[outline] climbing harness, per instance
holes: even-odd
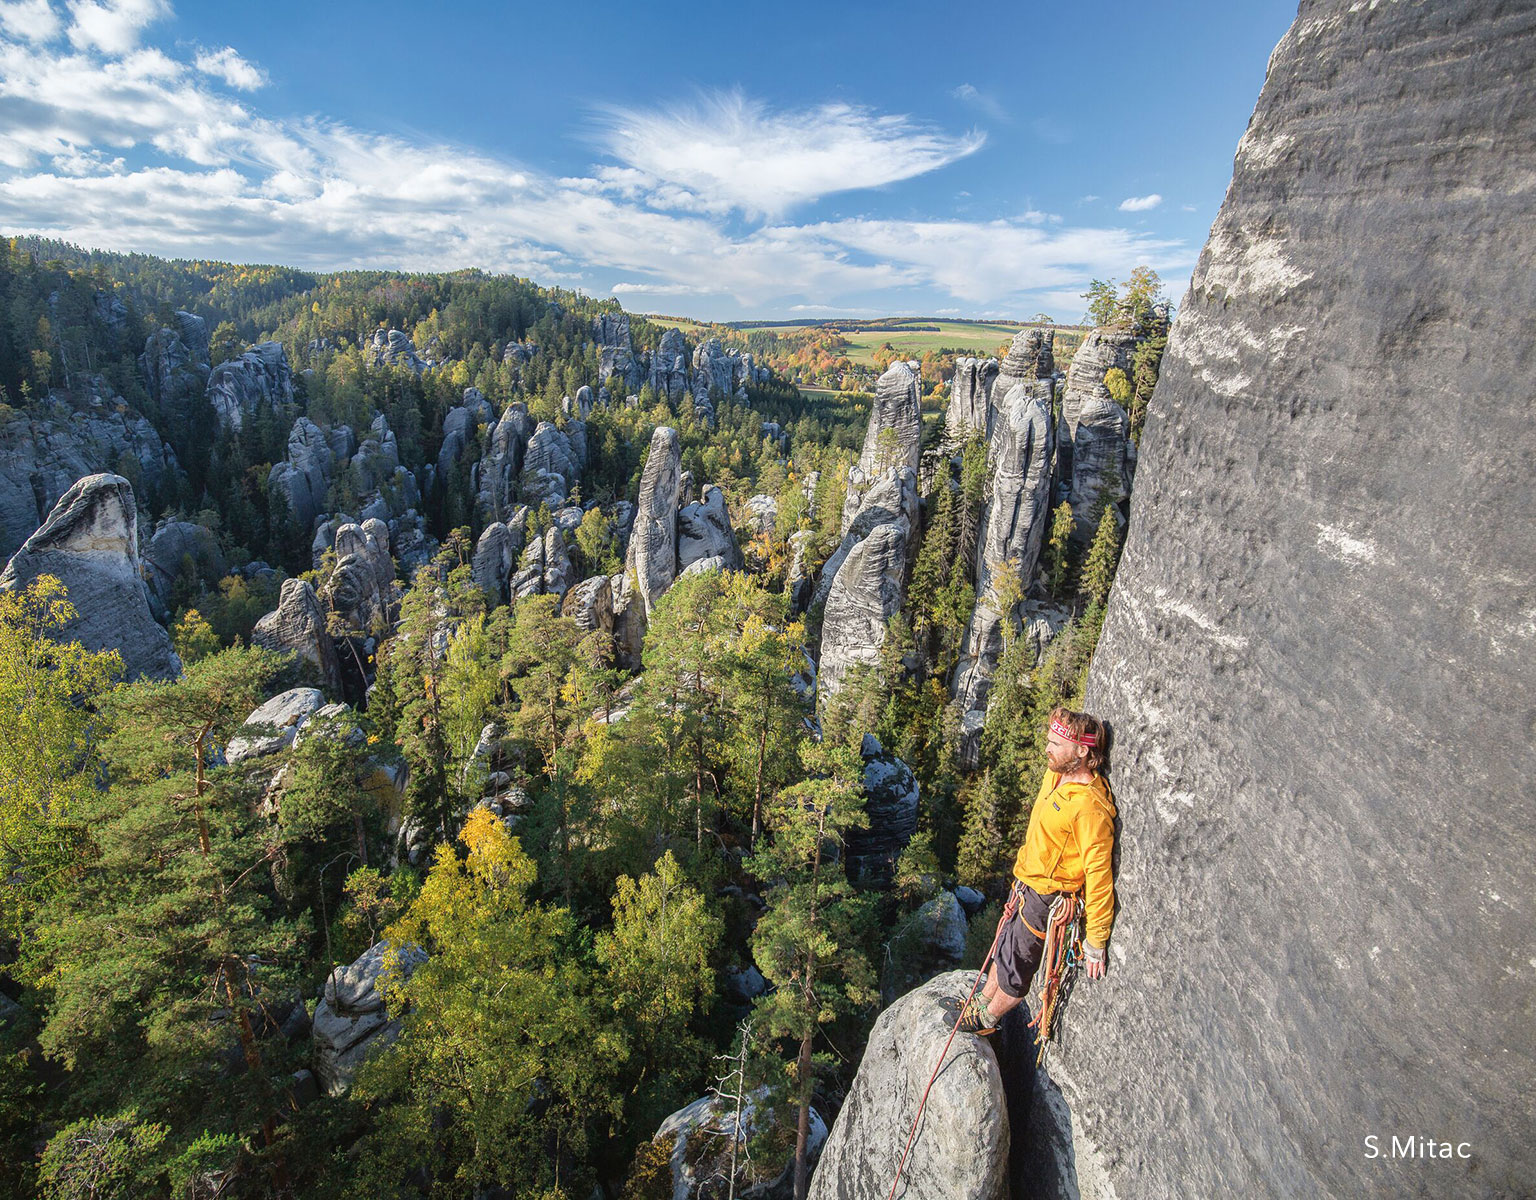
[[[1029,1024],[1036,1029],[1038,1047],[1037,1066],[1043,1062],[1047,1045],[1053,1036],[1052,1021],[1063,992],[1083,959],[1083,905],[1076,893],[1060,893],[1051,904],[1041,965],[1043,980],[1037,1015]]]
[[[1062,994],[1082,960],[1083,906],[1076,893],[1060,893],[1051,905],[1041,966],[1045,973],[1037,1016],[1029,1025],[1037,1030],[1037,1040],[1040,1047],[1037,1066],[1043,1061],[1047,1041],[1052,1037],[1051,1022]],[[1020,905],[1021,886],[1015,882],[1000,918],[990,947],[957,1016],[934,1069],[924,1089],[886,1200],[893,1200],[930,1093],[966,1012],[988,971],[1007,923],[1016,913]]]

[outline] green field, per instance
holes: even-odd
[[[949,349],[979,356],[997,355],[1026,324],[1011,322],[987,323],[918,317],[901,319],[887,318],[864,321],[829,321],[798,324],[764,323],[760,324],[740,323],[733,326],[744,335],[759,329],[784,335],[807,329],[824,329],[837,332],[848,344],[847,357],[858,366],[873,366],[878,351],[886,344],[911,357],[919,357],[931,350]],[[699,332],[703,326],[681,318],[647,317],[657,325],[680,328],[691,337]],[[1081,336],[1076,326],[1058,326],[1058,348],[1074,347]]]

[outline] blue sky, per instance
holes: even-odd
[[[619,298],[627,309],[720,319],[889,314],[1078,318],[1085,282],[1151,264],[1178,300],[1230,177],[1232,157],[1262,83],[1268,54],[1295,16],[1294,0],[1172,4],[795,4],[729,7],[621,4],[194,3],[159,0],[0,0],[0,231],[52,235],[88,246],[326,269],[366,266],[434,271],[474,266]]]

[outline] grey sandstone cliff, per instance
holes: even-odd
[[[1536,858],[1536,609],[1536,433],[1528,400],[1536,347],[1532,263],[1536,250],[1535,30],[1529,5],[1334,3],[1306,3],[1274,54],[1226,195],[1177,318],[1143,435],[1126,549],[1090,678],[1086,704],[1114,725],[1113,779],[1121,815],[1118,917],[1107,980],[1074,995],[1054,1070],[1079,1130],[1074,1156],[1098,1161],[1119,1200],[1172,1196],[1524,1196],[1536,1178],[1530,1110],[1536,911],[1529,864]],[[1386,1158],[1392,1134],[1468,1144],[1470,1158]],[[1368,1136],[1380,1136],[1383,1158],[1367,1157]]]
[[[653,606],[677,577],[678,511],[681,485],[681,440],[675,429],[663,426],[654,430],[641,481],[634,522],[627,550],[625,575],[632,581],[632,592],[624,608],[626,641],[630,652],[637,659]]]
[[[1032,396],[1029,383],[1016,383],[997,410],[989,450],[989,495],[979,530],[975,583],[978,600],[962,643],[952,694],[963,703],[963,712],[983,711],[991,678],[1003,651],[1003,623],[1016,624],[1017,614],[1000,598],[1007,583],[1017,584],[1012,594],[1023,596],[1033,579],[1050,513],[1054,436],[1049,400]],[[975,739],[967,737],[961,752],[962,763],[975,765]]]
[[[859,460],[850,470],[842,520],[842,531],[846,533],[860,509],[865,491],[887,470],[906,468],[916,471],[921,455],[921,434],[922,430],[920,376],[912,363],[899,361],[891,364],[878,380]]]
[[[222,363],[212,371],[206,395],[221,426],[240,430],[246,418],[254,414],[258,408],[275,409],[294,400],[292,372],[282,345],[277,342],[264,342],[253,346],[239,357]]]
[[[9,556],[38,528],[61,497],[82,477],[105,472],[131,474],[145,490],[170,482],[180,471],[176,457],[148,419],[132,410],[121,398],[114,395],[104,379],[95,376],[80,394],[53,393],[0,427],[0,555]]]
[[[1061,478],[1066,485],[1075,520],[1074,536],[1083,541],[1091,540],[1096,529],[1091,514],[1102,495],[1117,504],[1128,495],[1130,465],[1127,457],[1129,420],[1125,409],[1113,398],[1104,382],[1108,371],[1119,368],[1129,379],[1133,372],[1132,359],[1141,338],[1129,328],[1112,327],[1092,330],[1079,346],[1068,372],[1063,394],[1059,434]]]
[[[278,653],[291,653],[308,665],[322,687],[333,696],[340,693],[340,667],[333,641],[326,628],[325,611],[311,584],[302,579],[287,579],[281,585],[278,608],[262,617],[255,625],[251,640],[253,645],[258,645]]]
[[[59,633],[63,641],[78,641],[90,650],[118,650],[128,677],[175,678],[182,668],[166,632],[151,616],[147,590],[141,577],[137,535],[137,517],[132,488],[127,479],[106,473],[81,478],[61,497],[46,520],[9,561],[0,579],[0,590],[23,589],[40,575],[52,575],[64,584],[77,615]]]
[[[985,438],[989,434],[991,396],[1000,366],[995,358],[962,357],[956,360],[946,415],[946,441],[951,445],[958,445],[975,433]]]

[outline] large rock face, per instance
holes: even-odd
[[[630,601],[626,626],[631,649],[637,652],[654,604],[677,577],[677,511],[681,484],[680,439],[675,429],[663,425],[654,431],[642,477],[635,516],[626,557],[626,575],[633,579],[634,596]]]
[[[985,438],[989,434],[991,394],[1000,368],[996,358],[979,359],[967,356],[956,360],[946,418],[946,440],[954,446],[975,433]]]
[[[531,507],[546,504],[551,510],[564,506],[572,486],[578,478],[585,457],[584,427],[581,448],[576,447],[569,433],[546,421],[538,424],[526,447],[521,483],[522,497]]]
[[[698,502],[686,505],[679,511],[677,519],[678,554],[679,564],[684,569],[703,559],[716,557],[721,558],[725,569],[740,569],[742,561],[723,493],[714,485],[706,485]]]
[[[953,1007],[969,992],[975,973],[957,970],[940,976],[897,1000],[876,1020],[853,1084],[828,1137],[808,1193],[809,1200],[870,1200],[888,1195],[922,1095],[941,1058],[954,1021]],[[1010,1129],[1001,1074],[988,1039],[957,1034],[934,1081],[917,1136],[902,1173],[899,1194],[909,1200],[1004,1200],[1008,1195]]]
[[[864,493],[888,469],[908,468],[916,472],[921,456],[920,376],[913,363],[899,361],[892,364],[878,380],[859,460],[850,470],[841,528],[845,534],[860,509]]]
[[[17,591],[44,573],[63,582],[77,614],[61,631],[63,641],[78,641],[91,650],[115,649],[121,654],[127,677],[175,678],[182,668],[165,630],[153,620],[140,570],[136,508],[130,483],[119,475],[99,474],[81,479],[63,495],[44,523],[11,558],[0,578],[0,589]]]
[[[1103,1132],[1076,1145],[1078,1166],[1096,1146],[1120,1200],[1168,1196],[1519,1196],[1536,1180],[1529,1100],[1536,1050],[1532,1037],[1536,742],[1536,496],[1529,484],[1536,446],[1528,396],[1536,349],[1531,263],[1536,250],[1536,109],[1528,97],[1536,59],[1529,9],[1468,3],[1369,5],[1308,2],[1269,61],[1269,76],[1235,160],[1234,176],[1177,319],[1143,437],[1127,545],[1086,699],[1114,725],[1121,901],[1107,980],[1074,996],[1055,1071],[1081,1128]],[[1389,1159],[1392,1135],[1467,1144],[1470,1157]]]
[[[24,414],[0,426],[0,556],[12,555],[43,522],[60,499],[81,477],[121,469],[131,462],[142,487],[156,488],[180,471],[176,456],[148,420],[128,407],[99,376],[90,381],[88,395],[70,400],[60,393],[30,405]]]
[[[487,448],[477,470],[478,503],[482,517],[491,520],[505,520],[513,508],[527,445],[536,427],[524,402],[510,404],[490,432]]]
[[[900,610],[903,594],[907,548],[911,530],[905,521],[879,524],[850,550],[833,579],[824,611],[819,666],[820,693],[824,700],[839,692],[849,670],[856,665],[875,665],[886,637],[886,622]]]
[[[174,313],[176,326],[160,328],[149,336],[138,362],[151,397],[162,410],[186,409],[192,402],[203,400],[210,375],[209,358],[209,338],[206,325],[202,318],[184,311]]]
[[[252,643],[279,653],[291,653],[310,664],[323,687],[334,695],[340,691],[340,669],[334,643],[326,628],[325,611],[311,584],[302,579],[287,579],[281,585],[278,608],[262,617],[253,628]]]
[[[593,333],[599,352],[599,380],[604,383],[611,377],[619,376],[625,388],[639,388],[644,379],[644,372],[636,361],[633,351],[629,315],[621,312],[603,314],[593,320]]]
[[[273,465],[269,474],[268,489],[283,494],[298,528],[307,532],[325,505],[325,501],[333,471],[333,453],[325,433],[306,416],[295,420],[288,439],[286,460]]]
[[[685,338],[679,329],[671,328],[663,333],[658,348],[651,358],[648,381],[659,394],[671,401],[679,399],[689,389],[689,372]]]
[[[1049,400],[1031,396],[1027,382],[1015,385],[999,408],[988,452],[991,469],[990,496],[982,516],[976,572],[977,603],[964,638],[952,690],[968,712],[982,709],[993,673],[1003,653],[1003,622],[1016,619],[999,596],[1004,575],[1019,583],[1018,595],[1024,594],[1033,579],[1049,518],[1054,440]],[[974,766],[975,739],[968,739],[961,759]]]
[[[1130,379],[1133,371],[1133,356],[1141,338],[1129,328],[1104,328],[1089,333],[1078,348],[1068,372],[1063,397],[1059,435],[1061,473],[1076,520],[1074,536],[1090,541],[1095,531],[1091,513],[1103,493],[1116,503],[1126,498],[1129,483],[1128,444],[1129,420],[1125,409],[1113,398],[1104,382],[1107,372],[1118,367]]]
[[[277,342],[264,342],[253,346],[238,358],[224,362],[212,371],[206,395],[221,425],[236,430],[241,429],[245,419],[261,407],[273,409],[294,400],[292,373],[282,345]]]

